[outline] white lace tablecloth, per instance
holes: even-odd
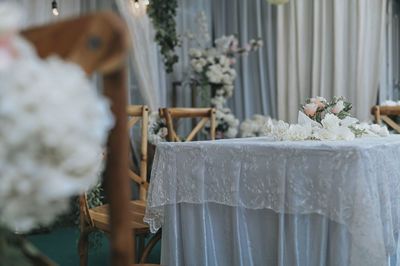
[[[351,141],[317,141],[275,142],[268,138],[255,138],[215,141],[180,143],[162,143],[157,146],[148,194],[145,221],[149,223],[153,233],[163,225],[164,206],[171,204],[186,203],[200,203],[212,202],[232,206],[239,206],[251,209],[270,209],[278,213],[303,214],[317,213],[324,216],[347,227],[353,239],[351,249],[351,265],[387,265],[387,255],[393,253],[396,246],[395,237],[400,228],[400,136],[393,135],[383,138],[364,138]]]

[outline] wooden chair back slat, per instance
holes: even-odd
[[[148,120],[150,109],[148,106],[139,106],[129,105],[126,109],[128,117],[131,117],[128,121],[128,131],[132,128],[135,123],[141,119],[141,133],[140,156],[140,176],[134,173],[133,171],[129,169],[129,175],[132,180],[139,184],[140,188],[139,199],[145,201],[146,199],[146,194],[149,184],[147,181],[147,171],[148,149],[147,151],[148,145]]]
[[[215,108],[160,108],[159,113],[160,111],[160,116],[164,117],[166,121],[168,132],[168,137],[170,142],[181,142],[180,138],[178,137],[174,128],[173,123],[174,118],[202,118],[192,130],[185,140],[185,142],[193,140],[196,135],[205,124],[210,120],[210,139],[215,140]]]
[[[186,139],[187,142],[192,141],[192,140],[198,132],[206,123],[209,119],[208,117],[205,117],[201,119],[201,120],[190,133]]]
[[[400,126],[392,120],[389,116],[390,115],[400,115],[400,106],[382,106],[376,105],[371,108],[371,114],[374,115],[376,123],[380,125],[381,124],[381,120],[385,121],[386,123],[399,133],[400,133]]]
[[[137,122],[140,120],[140,117],[134,117],[128,120],[128,130],[132,128],[136,123]]]

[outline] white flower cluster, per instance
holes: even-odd
[[[396,101],[388,100],[386,101],[385,101],[380,105],[383,106],[400,106],[400,101]]]
[[[160,117],[158,112],[154,112],[150,114],[149,118],[149,122],[148,135],[149,135],[148,140],[151,144],[156,145],[160,142],[164,142],[168,140],[165,139],[168,134],[168,130],[166,126],[166,122],[165,119]]]
[[[236,77],[236,71],[231,65],[229,58],[222,54],[217,52],[216,48],[205,49],[201,49],[191,48],[189,51],[190,61],[190,65],[194,72],[200,75],[205,75],[207,82],[213,84],[218,85],[218,93],[223,95],[226,97],[231,97],[233,89],[233,83]]]
[[[321,140],[352,140],[357,137],[366,136],[388,136],[389,133],[386,127],[377,125],[370,125],[366,123],[361,123],[356,119],[349,116],[343,119],[339,119],[335,114],[326,114],[320,124],[312,120],[302,112],[299,112],[299,124],[292,124],[290,125],[281,120],[276,123],[268,121],[265,127],[266,132],[268,136],[272,136],[275,140],[282,141],[289,140],[294,141],[310,139]],[[359,132],[358,136],[353,132]]]
[[[276,124],[277,122],[276,120],[272,120],[269,116],[264,116],[259,114],[255,114],[252,119],[247,119],[242,122],[240,126],[241,136],[244,137],[250,137],[265,136],[267,133],[266,125],[267,126],[271,124]]]
[[[0,204],[0,223],[12,229],[16,228],[20,231],[27,231],[40,224],[49,224],[58,215],[68,208],[70,197],[84,192],[97,182],[102,164],[102,148],[105,143],[108,131],[113,123],[108,101],[104,98],[98,95],[83,71],[79,67],[56,58],[42,60],[37,57],[32,47],[22,39],[15,37],[13,41],[18,56],[6,67],[0,70]]]
[[[216,132],[220,134],[221,134],[220,137],[231,138],[235,138],[238,133],[239,120],[234,116],[229,108],[225,107],[225,108],[216,109]]]

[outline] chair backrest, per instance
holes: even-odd
[[[394,115],[399,116],[400,114],[400,106],[382,106],[376,105],[371,108],[371,114],[374,115],[377,124],[381,124],[381,119],[399,133],[400,133],[400,126],[389,117],[389,115]]]
[[[184,142],[192,141],[193,139],[203,126],[210,120],[210,139],[215,140],[215,108],[159,108],[160,116],[165,118],[168,130],[169,142],[181,142],[181,139],[177,135],[174,128],[173,122],[175,118],[201,118],[201,119],[186,138]]]
[[[128,117],[127,128],[128,132],[141,118],[141,145],[140,172],[140,176],[135,173],[130,169],[128,169],[128,173],[130,178],[134,181],[140,185],[140,193],[139,197],[141,201],[146,199],[146,193],[149,186],[147,179],[147,150],[148,128],[148,118],[150,111],[150,107],[143,105],[128,105],[126,108],[126,112]],[[87,200],[86,194],[79,196],[81,219],[82,226],[85,222],[93,227],[93,222],[89,212],[89,208]],[[106,150],[104,153],[106,157]]]
[[[129,168],[129,175],[131,179],[140,185],[140,192],[139,199],[145,201],[146,199],[146,193],[149,186],[147,179],[147,170],[148,148],[148,119],[150,112],[150,108],[144,104],[144,106],[138,105],[127,105],[128,125],[128,131],[142,118],[141,125],[141,138],[140,161],[140,176],[135,173]]]

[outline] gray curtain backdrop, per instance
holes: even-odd
[[[237,34],[240,45],[246,44],[250,39],[262,37],[264,45],[259,52],[251,53],[249,56],[241,58],[238,62],[236,68],[238,75],[235,85],[234,95],[230,103],[233,111],[240,120],[251,117],[254,114],[262,114],[276,117],[276,67],[276,7],[263,0],[214,0],[212,3],[212,15],[211,19],[212,31],[212,36],[214,40],[222,35]]]
[[[249,40],[262,37],[264,45],[259,52],[252,53],[247,57],[238,58],[236,68],[238,75],[235,84],[234,94],[228,103],[234,114],[241,120],[249,118],[254,114],[262,114],[276,117],[276,75],[275,71],[276,59],[276,7],[271,5],[265,0],[179,0],[179,6],[177,14],[177,29],[179,34],[183,34],[188,31],[196,33],[197,29],[194,19],[200,11],[204,11],[208,19],[209,29],[212,41],[224,35],[237,34],[240,45],[246,44]],[[173,81],[182,81],[187,77],[189,69],[188,51],[190,47],[188,41],[184,40],[181,48],[176,49],[181,60],[175,67],[175,72],[168,76],[168,92],[172,92],[171,85]],[[177,106],[190,106],[190,89],[186,86],[178,88]]]
[[[269,115],[276,117],[276,108],[275,53],[275,35],[276,7],[270,5],[264,0],[178,0],[179,4],[176,21],[178,33],[183,34],[187,31],[196,32],[197,27],[194,20],[199,11],[204,11],[208,19],[209,29],[213,40],[223,35],[237,34],[241,45],[258,36],[263,37],[264,45],[260,51],[238,60],[237,67],[238,76],[236,80],[234,94],[228,105],[240,120],[251,117],[254,113]],[[92,12],[103,9],[110,9],[118,12],[116,7],[115,0],[57,0],[60,11],[60,17],[55,17],[50,13],[51,0],[16,0],[27,8],[25,26],[39,25],[71,16]],[[181,47],[176,49],[181,61],[175,66],[174,74],[159,73],[160,79],[165,85],[162,89],[165,96],[162,102],[164,106],[172,106],[172,81],[184,81],[187,77],[189,68],[188,55],[189,44],[184,40]],[[131,103],[140,104],[144,103],[137,86],[132,68],[131,67],[130,84]],[[178,87],[177,106],[190,106],[190,97],[191,93],[187,86]]]
[[[386,35],[384,47],[384,61],[382,65],[382,72],[379,90],[379,104],[387,100],[392,100],[396,101],[400,100],[400,0],[389,0],[387,8],[387,16]]]

